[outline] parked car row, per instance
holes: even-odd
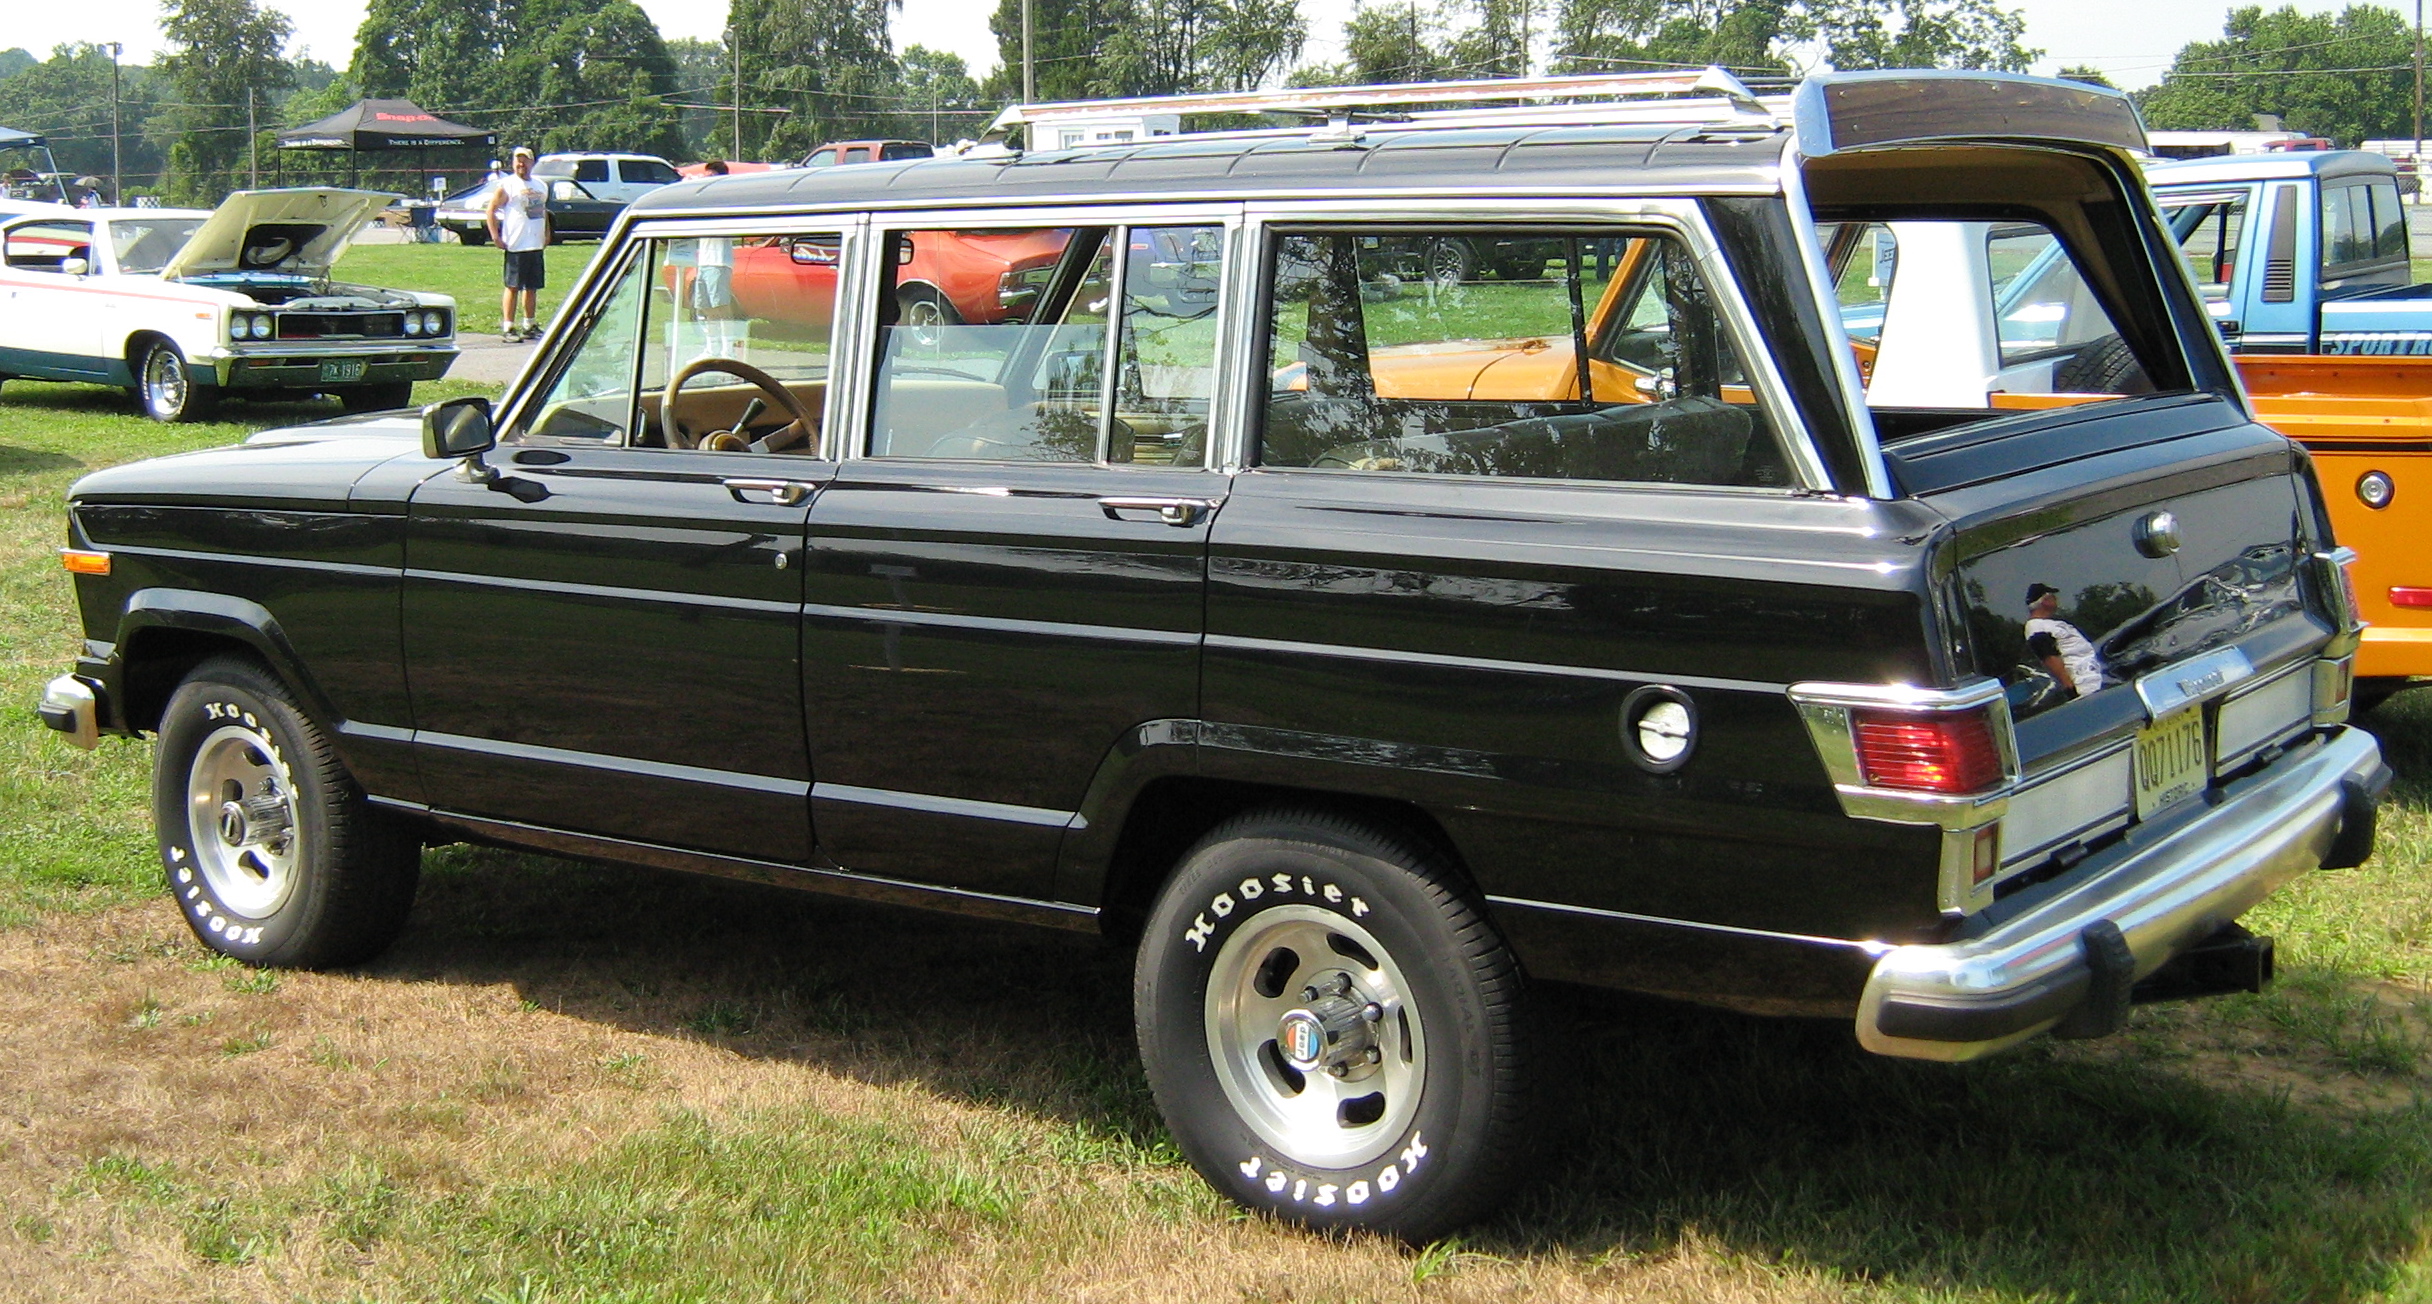
[[[2368,858],[2389,769],[2350,715],[2362,625],[2316,463],[2258,417],[2139,171],[2136,110],[2107,87],[1995,73],[1845,73],[1808,79],[1781,118],[1716,69],[1428,87],[1439,98],[1625,96],[1603,122],[1579,106],[1373,121],[1411,88],[1296,89],[1276,102],[1344,122],[1026,155],[1011,149],[661,186],[622,212],[525,373],[504,396],[266,432],[245,445],[98,471],[72,488],[67,521],[85,653],[45,691],[42,719],[77,743],[154,734],[156,833],[174,906],[204,945],[252,965],[346,965],[379,953],[407,925],[423,845],[472,839],[1082,931],[1135,950],[1134,1027],[1148,1082],[1181,1154],[1243,1207],[1315,1226],[1429,1239],[1485,1214],[1532,1174],[1542,1085],[1570,1051],[1529,1016],[1537,982],[1573,982],[1844,1025],[1872,1053],[1948,1062],[2121,1029],[2133,1004],[2263,988],[2275,949],[2237,920],[2296,877]],[[1257,102],[1232,95],[1159,102],[1177,116]]]

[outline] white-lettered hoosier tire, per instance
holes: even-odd
[[[1218,827],[1185,856],[1161,894],[1142,939],[1134,986],[1138,1038],[1151,1088],[1179,1148],[1209,1182],[1244,1206],[1319,1228],[1363,1228],[1422,1242],[1491,1213],[1523,1172],[1532,1153],[1520,970],[1472,894],[1420,848],[1333,812],[1287,809],[1249,813]]]
[[[418,885],[419,841],[368,803],[323,734],[274,675],[252,659],[226,655],[206,661],[186,677],[163,710],[154,762],[154,817],[168,888],[187,924],[206,946],[252,965],[308,968],[341,966],[367,960],[387,947],[402,929]]]

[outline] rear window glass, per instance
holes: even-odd
[[[882,151],[882,160],[889,161],[922,159],[933,157],[935,150],[927,144],[898,142],[886,145]]]
[[[1312,230],[1278,237],[1270,277],[1269,385],[1260,451],[1262,465],[1340,470],[1685,484],[1773,486],[1791,482],[1775,428],[1743,376],[1738,350],[1690,251],[1668,235],[1511,228]]]

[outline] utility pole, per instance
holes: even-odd
[[[259,189],[258,160],[258,133],[255,88],[249,84],[247,88],[249,176],[249,188]]]
[[[733,58],[734,77],[733,98],[733,145],[732,158],[736,161],[741,161],[742,109],[741,101],[743,92],[740,56],[740,28],[732,28],[729,33],[730,48]]]
[[[2424,71],[2425,57],[2424,34],[2424,0],[2415,0],[2415,35],[2413,55],[2413,105],[2414,157],[2413,164],[2417,181],[2417,200],[2419,204],[2424,202],[2423,186],[2426,180],[2423,164],[2424,112]]]
[[[112,65],[111,122],[112,156],[112,182],[111,203],[115,205],[123,202],[123,183],[120,136],[120,80],[119,59],[123,48],[122,43],[114,41],[106,43],[111,55]]]
[[[1036,102],[1033,53],[1032,20],[1032,0],[1022,0],[1021,8],[1022,30],[1022,98],[1025,103]]]

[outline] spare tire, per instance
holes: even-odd
[[[2155,392],[2155,387],[2136,356],[2119,334],[2110,334],[2085,345],[2054,369],[2052,388],[2057,393],[2095,393],[2119,395],[2149,394]]]

